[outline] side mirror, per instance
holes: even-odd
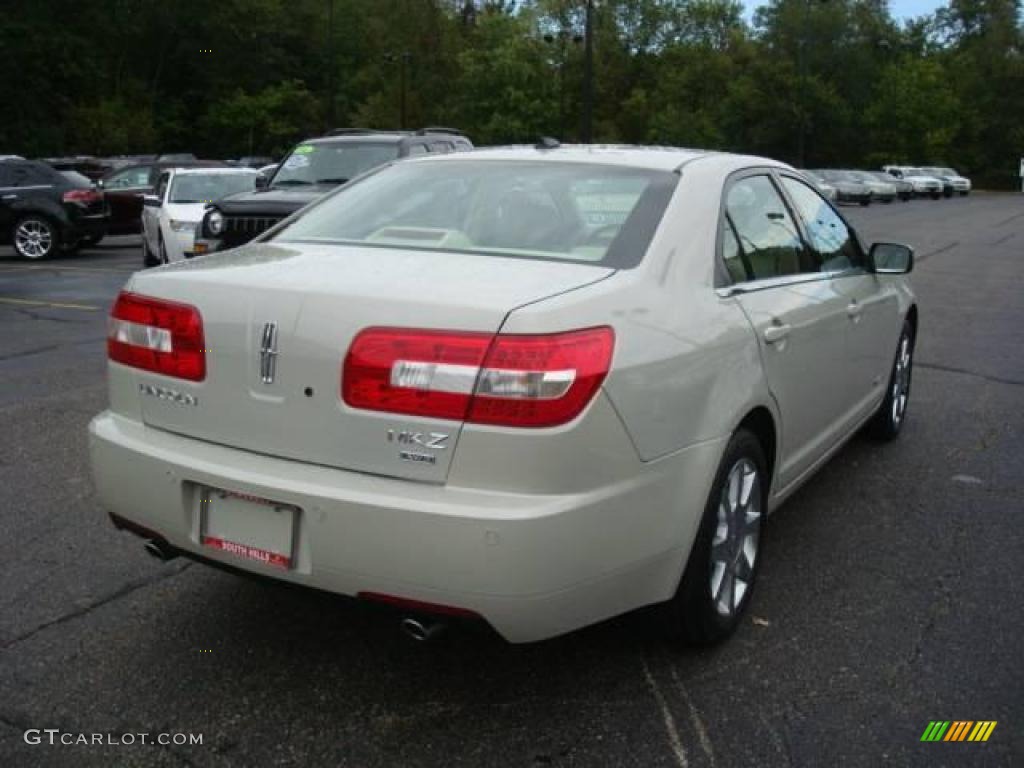
[[[160,207],[161,203],[160,197],[153,195],[143,195],[142,200],[144,206],[149,207]]]
[[[912,248],[903,244],[879,242],[872,245],[869,252],[869,258],[874,272],[878,274],[905,274],[911,272],[913,268],[914,252]]]
[[[258,174],[255,180],[255,189],[266,189],[269,184],[269,176],[262,174]]]

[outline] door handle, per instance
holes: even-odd
[[[772,325],[766,328],[763,333],[763,337],[768,344],[773,344],[783,340],[789,335],[792,327],[788,324],[780,324],[778,325]]]
[[[863,306],[854,300],[850,302],[847,306],[847,312],[848,316],[852,319],[857,319],[863,311]]]

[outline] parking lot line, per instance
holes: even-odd
[[[121,269],[111,268],[80,267],[57,265],[32,265],[0,264],[0,271],[75,271],[105,273],[124,274],[130,274],[136,270],[132,268]]]
[[[93,311],[101,309],[100,307],[82,304],[63,302],[54,302],[39,300],[30,300],[14,298],[0,297],[0,304],[11,304],[64,309],[72,309],[89,311]]]

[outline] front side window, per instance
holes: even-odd
[[[396,159],[398,155],[398,143],[344,141],[298,145],[282,163],[272,180],[272,186],[296,186],[322,184],[342,184],[367,171]]]
[[[283,241],[309,241],[463,252],[477,254],[597,263],[624,268],[638,264],[656,230],[679,177],[669,172],[576,163],[456,160],[398,163],[341,190],[307,212],[273,239]]]
[[[733,183],[727,192],[726,213],[735,230],[736,237],[747,266],[755,280],[817,271],[816,264],[804,245],[794,221],[770,178],[766,174],[742,178]]]
[[[155,193],[157,197],[158,197],[163,201],[167,186],[170,174],[165,172],[160,175]]]
[[[817,253],[821,271],[837,271],[851,269],[860,262],[857,246],[848,227],[830,205],[816,192],[804,183],[789,177],[783,177],[782,182],[805,226],[810,243]]]

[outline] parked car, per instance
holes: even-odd
[[[817,176],[812,172],[805,169],[801,172],[803,172],[807,180],[811,182],[830,202],[838,203],[838,193],[835,187],[821,178]]]
[[[16,252],[22,258],[35,260],[47,258],[59,252],[70,252],[83,243],[97,244],[106,233],[109,216],[103,193],[88,179],[75,172],[59,172],[43,162],[23,160],[6,160],[0,164],[0,243],[13,245]]]
[[[108,336],[110,407],[89,425],[91,460],[98,496],[116,525],[146,538],[149,551],[162,559],[184,554],[226,567],[388,604],[404,613],[406,632],[424,639],[439,619],[484,620],[513,643],[540,640],[658,602],[666,628],[693,644],[720,641],[737,626],[754,589],[767,517],[864,425],[888,440],[898,435],[906,417],[918,313],[906,274],[913,265],[911,248],[881,242],[864,251],[851,227],[798,171],[771,160],[688,150],[551,146],[540,148],[508,148],[395,162],[326,195],[256,242],[236,250],[135,275],[112,309]],[[720,204],[708,204],[709,190],[722,190]]]
[[[42,161],[59,171],[74,171],[79,173],[93,181],[103,178],[112,168],[101,159],[90,156],[74,156],[70,157],[61,157],[43,158]]]
[[[864,171],[852,170],[845,171],[848,178],[863,184],[871,191],[871,200],[888,204],[893,203],[897,196],[897,190],[895,185],[886,180],[881,180],[869,173]]]
[[[229,162],[240,167],[257,169],[274,163],[273,158],[268,156],[243,156],[237,160]]]
[[[969,179],[958,174],[954,169],[946,167],[925,167],[921,169],[926,173],[934,176],[943,181],[949,191],[947,196],[951,196],[954,194],[965,196],[969,194],[971,190],[971,183]]]
[[[157,155],[156,162],[161,163],[193,163],[197,161],[197,157],[191,153],[170,153],[166,154]]]
[[[905,180],[897,178],[883,171],[866,171],[866,173],[879,181],[893,185],[896,191],[897,196],[902,202],[907,202],[914,197],[914,188],[912,184]]]
[[[837,189],[835,203],[840,204],[858,204],[864,206],[871,205],[872,195],[870,188],[863,183],[847,175],[844,171],[828,169],[808,171],[806,172]]]
[[[927,196],[937,200],[943,195],[944,183],[939,179],[927,174],[920,168],[908,166],[890,166],[884,166],[882,170],[897,178],[902,179],[912,184],[915,196],[920,197]]]
[[[260,178],[257,191],[224,199],[206,212],[196,244],[197,252],[211,252],[239,246],[279,223],[286,217],[327,192],[361,174],[400,158],[429,154],[471,150],[473,146],[465,136],[453,129],[427,128],[415,132],[356,129],[337,129],[322,137],[300,142],[284,159],[269,179]]]
[[[256,170],[242,168],[173,168],[161,172],[154,194],[143,197],[142,223],[143,239],[143,265],[148,267],[192,258],[195,232],[207,205],[231,194],[255,189]]]
[[[110,234],[133,234],[141,231],[141,214],[143,206],[143,197],[154,192],[157,180],[163,171],[175,167],[226,167],[224,163],[217,161],[200,160],[192,162],[175,162],[157,161],[145,162],[126,166],[111,172],[100,181],[111,210]]]

